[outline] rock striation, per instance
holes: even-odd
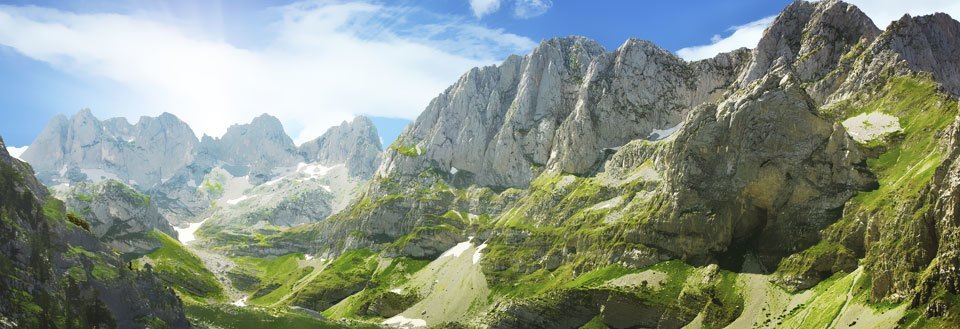
[[[48,184],[89,180],[98,181],[107,178],[119,179],[128,184],[149,187],[162,182],[193,161],[195,152],[199,142],[188,125],[171,114],[165,113],[157,117],[141,117],[137,124],[131,126],[125,119],[117,118],[102,122],[96,119],[89,110],[83,110],[69,118],[61,115],[55,116],[21,157],[33,165],[42,181]]]
[[[377,175],[388,176],[393,173],[409,175],[431,167],[447,172],[463,183],[497,187],[526,187],[545,168],[578,174],[589,174],[596,171],[608,149],[618,147],[633,139],[655,137],[655,132],[678,126],[687,112],[699,104],[717,99],[732,83],[741,67],[747,64],[747,52],[741,51],[690,64],[647,41],[629,40],[614,52],[606,52],[597,42],[581,37],[547,39],[525,57],[513,56],[500,65],[471,70],[427,106],[423,113],[400,137],[394,150],[387,151]],[[419,152],[400,152],[405,147],[415,147]]]
[[[370,119],[360,116],[349,122],[345,122],[331,128],[318,138],[304,143],[299,147],[299,151],[308,163],[315,162],[325,165],[345,164],[351,176],[369,179],[373,174],[379,164],[379,156],[383,149],[376,128]]]

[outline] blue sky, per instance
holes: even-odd
[[[4,1],[0,8],[0,132],[9,146],[27,146],[55,113],[72,114],[85,107],[101,118],[123,116],[134,122],[141,116],[170,112],[187,121],[198,135],[220,136],[230,124],[247,122],[264,111],[279,117],[297,143],[314,138],[329,127],[357,115],[373,116],[388,145],[408,121],[415,118],[427,103],[471,67],[498,63],[509,54],[525,54],[544,38],[582,34],[613,50],[629,38],[647,39],[691,61],[742,46],[753,47],[764,29],[789,0],[615,1],[531,0],[323,1],[100,1]],[[882,27],[905,12],[920,14],[935,11],[958,12],[960,5],[945,0],[916,0],[906,4],[893,0],[855,1]]]

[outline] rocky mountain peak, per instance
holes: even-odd
[[[754,52],[754,62],[741,78],[741,85],[746,85],[760,78],[763,74],[779,67],[793,67],[802,81],[809,82],[821,79],[836,67],[839,58],[851,50],[857,44],[861,42],[869,43],[879,35],[880,31],[869,18],[856,6],[835,0],[819,2],[796,1],[786,8],[765,31]]]
[[[130,184],[152,186],[170,177],[174,171],[185,166],[192,161],[193,150],[198,143],[193,131],[182,121],[170,114],[157,118],[144,117],[135,125],[130,125],[124,118],[116,118],[100,122],[89,109],[84,109],[69,118],[61,115],[54,117],[24,154],[23,158],[34,166],[40,178],[49,183],[75,181],[89,179],[115,178]]]
[[[450,173],[455,182],[495,187],[525,187],[545,169],[578,174],[588,174],[598,169],[609,151],[637,138],[664,138],[677,127],[688,109],[720,96],[742,70],[746,57],[737,55],[721,56],[717,59],[688,63],[648,41],[631,39],[614,51],[608,52],[596,42],[582,37],[546,39],[526,57],[510,57],[499,66],[470,70],[456,83],[432,101],[423,113],[399,139],[397,148],[386,153],[380,174],[416,173],[428,168]]]
[[[960,56],[956,56],[960,51],[960,23],[945,13],[935,13],[937,14],[914,17],[907,15],[892,23],[882,35],[878,41],[875,48],[877,53],[882,49],[888,49],[898,55],[899,59],[903,60],[911,70],[930,72],[936,80],[942,84],[946,90],[954,95],[960,95]]]
[[[200,145],[201,160],[212,167],[219,160],[231,166],[246,169],[235,172],[241,176],[250,170],[257,175],[265,175],[275,167],[296,165],[301,159],[291,138],[286,134],[280,120],[265,113],[253,119],[249,124],[236,124],[229,127],[224,135],[219,139],[206,136],[202,138]]]
[[[325,165],[345,164],[351,176],[367,178],[371,177],[379,165],[379,158],[382,147],[376,128],[371,120],[364,116],[358,116],[349,122],[345,121],[339,125],[330,128],[323,135],[300,146],[299,150],[307,162],[318,162]]]

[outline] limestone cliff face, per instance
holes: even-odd
[[[367,179],[371,177],[379,165],[379,156],[383,149],[375,126],[369,118],[361,116],[350,122],[344,122],[340,125],[333,127],[316,139],[307,142],[299,147],[299,151],[307,162],[316,162],[325,165],[345,164],[349,171],[350,175]]]
[[[853,5],[834,0],[818,2],[797,1],[788,6],[765,31],[755,50],[752,63],[739,79],[741,86],[745,86],[750,83],[761,78],[769,72],[778,68],[789,67],[796,71],[796,78],[803,82],[811,82],[823,79],[836,67],[840,58],[860,42],[869,43],[881,32],[867,16]]]
[[[131,184],[149,187],[160,183],[191,162],[198,142],[192,130],[175,116],[165,113],[156,118],[142,117],[134,126],[121,119],[114,119],[104,122],[97,120],[89,110],[84,110],[67,119],[63,116],[55,116],[30,147],[21,155],[24,160],[34,165],[41,179],[49,183],[115,178]]]
[[[838,219],[846,201],[860,191],[874,188],[877,180],[864,165],[865,157],[841,125],[818,117],[814,103],[804,91],[796,77],[788,73],[784,77],[772,71],[740,97],[731,98],[715,106],[705,106],[691,115],[673,143],[664,161],[669,210],[665,216],[653,219],[653,225],[639,233],[645,242],[671,251],[691,260],[724,253],[741,246],[758,255],[763,265],[770,269],[775,268],[781,258],[815,244],[819,239],[819,231]]]
[[[306,248],[337,253],[339,248],[396,248],[389,243],[438,224],[426,219],[453,210],[490,214],[492,235],[536,250],[524,264],[557,264],[587,256],[623,264],[649,264],[667,258],[681,258],[697,264],[718,263],[730,258],[737,268],[747,254],[758,257],[761,271],[775,272],[783,259],[811,249],[832,236],[842,236],[843,256],[836,252],[792,258],[788,265],[807,268],[806,278],[785,285],[807,288],[837,270],[852,271],[858,257],[878,257],[885,236],[896,234],[897,222],[852,197],[877,191],[880,184],[890,184],[888,169],[867,162],[895,149],[931,145],[914,140],[939,139],[941,126],[896,132],[872,143],[857,143],[842,122],[866,111],[888,112],[902,123],[915,121],[910,105],[896,104],[923,87],[926,77],[938,83],[940,92],[953,93],[957,22],[944,15],[904,18],[882,31],[856,7],[839,1],[797,2],[787,7],[766,30],[756,50],[740,50],[692,63],[685,62],[647,42],[630,40],[613,52],[606,52],[592,41],[577,37],[547,40],[525,57],[511,57],[498,66],[473,69],[433,101],[387,152],[372,185],[355,204],[312,231],[316,238]],[[633,251],[614,246],[604,252],[583,252],[606,240],[523,241],[546,238],[513,230],[512,225],[563,227],[567,221],[583,220],[581,213],[602,206],[615,214],[603,223],[627,221],[608,237],[639,246]],[[885,260],[866,270],[879,278],[875,298],[913,291],[919,271],[939,252],[931,248],[910,249],[902,244],[903,253],[916,256],[917,264]],[[462,195],[438,193],[448,187],[503,191],[482,209],[464,202]],[[531,185],[538,177],[561,177],[569,173],[578,176],[575,186],[591,185],[588,195],[562,183]],[[915,208],[905,205],[896,209],[907,217],[930,200],[912,195]],[[921,244],[933,246],[931,229],[916,227]],[[450,237],[430,231],[439,243],[447,246]],[[884,95],[883,88],[892,88],[909,95]],[[944,109],[952,103],[923,96]],[[541,249],[552,243],[569,246],[562,250]],[[883,97],[891,102],[873,104],[871,99]],[[630,183],[609,183],[610,176]],[[465,235],[476,227],[459,228]],[[915,177],[907,171],[893,174]]]
[[[150,272],[132,271],[92,234],[72,223],[63,215],[66,210],[58,200],[51,198],[44,187],[35,179],[29,166],[11,157],[0,139],[0,212],[3,218],[0,224],[0,261],[5,271],[0,281],[0,321],[4,326],[30,328],[65,327],[98,327],[147,328],[162,323],[171,328],[189,328],[190,324],[183,313],[182,304],[173,291],[166,287]]]
[[[149,196],[139,193],[121,182],[113,180],[106,180],[98,183],[80,183],[57,192],[57,196],[65,201],[67,209],[78,214],[91,223],[91,232],[101,240],[122,253],[143,255],[160,246],[155,240],[147,235],[152,231],[158,230],[176,239],[178,235],[169,222],[161,215]]]
[[[362,117],[334,128],[298,149],[277,118],[264,114],[245,124],[234,125],[220,138],[205,136],[199,141],[187,125],[171,114],[165,113],[157,117],[141,117],[134,126],[121,117],[100,121],[87,109],[70,117],[55,116],[25,153],[24,158],[36,168],[39,178],[51,186],[112,179],[120,181],[149,196],[164,217],[176,224],[201,220],[213,201],[198,188],[214,168],[222,168],[235,177],[244,177],[252,185],[259,185],[276,178],[280,173],[301,163],[319,163],[329,166],[343,164],[354,180],[368,180],[379,164],[381,147],[375,127],[369,119]],[[327,213],[332,207],[325,205]]]
[[[284,131],[282,125],[278,119],[266,113],[253,119],[251,123],[231,126],[221,138],[203,137],[200,144],[198,153],[202,163],[212,166],[223,164],[237,176],[250,175],[251,180],[258,181],[265,181],[270,178],[270,171],[277,167],[293,166],[302,161],[291,138]]]
[[[400,137],[396,146],[417,148],[416,154],[388,149],[378,174],[383,177],[393,174],[409,175],[431,167],[451,174],[458,183],[497,187],[525,187],[545,168],[578,174],[589,174],[596,171],[606,154],[605,149],[618,147],[633,139],[650,137],[654,130],[666,130],[678,125],[687,111],[699,104],[717,99],[733,81],[749,55],[741,51],[694,63],[688,63],[646,41],[630,40],[613,52],[607,52],[594,41],[578,37],[546,40],[526,57],[512,56],[500,65],[471,70],[453,86],[431,102],[424,112]]]

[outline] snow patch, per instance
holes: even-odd
[[[622,196],[618,196],[602,202],[595,205],[590,208],[590,210],[601,210],[611,208],[617,206],[621,204],[623,200]]]
[[[250,198],[246,195],[243,195],[238,198],[228,200],[227,203],[231,205],[235,205],[239,203]]]
[[[239,307],[243,307],[247,306],[246,302],[248,298],[249,297],[244,297],[232,303],[232,304]]]
[[[281,181],[287,177],[280,177],[273,180],[269,181],[265,183],[264,184],[264,185],[269,186],[273,185]]]
[[[207,218],[202,221],[197,223],[191,223],[185,228],[177,227],[173,227],[178,234],[178,240],[183,244],[196,240],[194,233],[198,230],[201,225],[206,222],[210,218]]]
[[[315,256],[311,254],[305,254],[304,256],[305,260],[311,260],[315,258]]]
[[[488,244],[484,243],[477,247],[473,256],[473,264],[478,264],[482,257],[482,251],[487,245]]]
[[[331,170],[342,165],[336,165],[329,167],[318,164],[313,164],[299,163],[296,171],[299,173],[303,173],[308,175],[308,178],[317,178],[325,175]]]
[[[454,167],[451,166],[450,173],[451,175],[455,175],[458,171],[458,169]]]
[[[459,243],[445,252],[437,258],[441,258],[446,256],[459,257],[461,256],[463,252],[470,248],[472,244],[471,240]]]
[[[189,187],[196,188],[197,186],[197,184],[195,180],[192,179],[188,181],[187,184]]]
[[[656,141],[662,140],[670,136],[680,128],[682,124],[682,122],[674,126],[666,129],[660,130],[662,129],[656,129],[652,130],[648,138],[648,139]]]
[[[332,190],[330,186],[325,185],[321,185],[321,189],[322,188],[329,193],[332,193]]]
[[[401,288],[394,288],[396,289],[392,289],[389,291],[397,294],[402,294],[402,290],[403,291]]]
[[[80,169],[81,172],[88,177],[91,181],[96,182],[109,179],[118,180],[120,179],[116,174],[106,171],[102,169],[94,168],[88,169]]]
[[[888,133],[899,131],[901,128],[897,117],[878,112],[872,112],[870,113],[865,113],[855,116],[843,121],[842,124],[846,129],[849,135],[858,142],[868,142],[878,138]]]
[[[382,322],[382,324],[392,328],[418,328],[427,326],[427,322],[422,319],[410,319],[405,317],[401,315],[397,315],[386,320]]]

